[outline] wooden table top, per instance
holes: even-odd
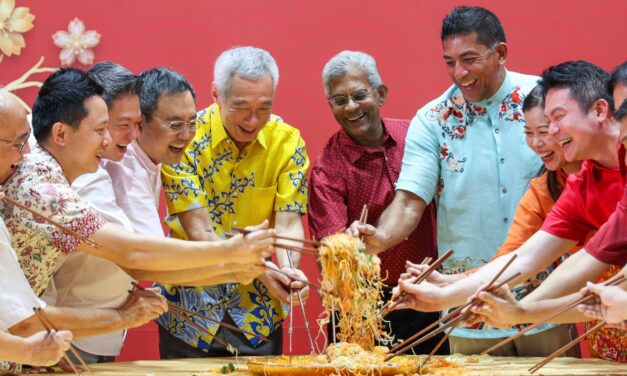
[[[237,370],[246,370],[246,356],[238,359],[232,358],[215,358],[145,361],[96,364],[89,366],[95,375],[130,376],[163,376],[178,375],[189,376],[194,375],[198,376],[219,375],[221,366],[231,363],[237,366]],[[499,376],[530,375],[527,369],[543,359],[540,358],[474,356],[470,357],[454,355],[448,358],[462,367],[442,369],[435,373],[429,373],[436,375],[470,375],[481,376],[490,375]],[[627,364],[622,364],[596,359],[557,358],[533,375],[627,375]],[[252,375],[246,371],[235,372],[235,375]]]

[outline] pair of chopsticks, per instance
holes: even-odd
[[[418,284],[422,282],[427,279],[430,274],[444,263],[454,252],[452,249],[450,249],[441,256],[427,269],[419,275],[408,279],[408,283]],[[382,308],[382,315],[385,316],[400,300],[405,294],[403,290],[396,300],[392,300],[384,305]],[[432,258],[428,257],[423,260],[422,264],[429,264]]]
[[[368,212],[368,208],[367,204],[364,204],[362,208],[362,211],[360,215],[359,224],[361,225],[365,225],[367,224]],[[360,239],[363,243],[364,240],[364,238],[363,234],[360,238]]]
[[[542,320],[522,330],[513,336],[482,352],[482,354],[490,352],[497,348],[514,340],[530,330],[539,326],[553,318],[575,307],[579,304],[584,303],[594,298],[594,294],[589,291],[589,292],[579,299],[565,306],[551,314]],[[578,337],[562,347],[529,369],[529,373],[534,373],[563,353],[576,345],[584,338],[588,335],[596,331],[607,323],[603,320]],[[619,273],[602,284],[606,286],[612,286],[619,285],[627,279],[625,275],[621,273]]]
[[[87,244],[97,249],[101,248],[101,245],[93,240],[45,216],[27,207],[8,197],[7,197],[5,193],[0,191],[0,200],[3,200],[17,207],[30,213],[36,217],[56,227],[63,232],[78,239]]]
[[[462,313],[462,311],[479,303],[477,299],[472,300],[457,308],[444,317],[426,327],[402,343],[389,350],[387,355],[384,361],[388,361],[393,358],[408,351],[412,348],[434,337],[448,328],[450,329],[446,336],[439,343],[429,356],[423,363],[423,366],[429,358],[433,355],[444,342],[448,335],[470,315],[470,308]],[[492,286],[516,258],[518,255],[513,255],[512,257],[489,283],[486,289],[488,291],[493,291],[501,287],[520,275],[520,273],[515,274],[495,286]],[[443,325],[429,333],[418,339],[417,338],[431,329],[442,323]]]
[[[318,256],[318,250],[314,248],[307,248],[309,247],[291,245],[280,243],[275,242],[273,245],[276,247],[285,249],[287,250],[309,255]],[[295,238],[286,236],[279,235],[275,235],[274,238],[284,240],[299,242],[305,244],[309,244],[315,247],[319,247],[322,243],[318,241],[312,240]],[[237,227],[233,227],[232,231],[246,235],[252,232],[252,231]]]
[[[206,329],[202,327],[192,320],[191,317],[196,317],[211,322],[229,329],[233,331],[252,336],[265,342],[269,341],[266,337],[255,334],[226,323],[214,319],[189,310],[187,310],[172,303],[168,302],[168,308],[174,312],[175,312],[187,322],[202,332],[213,337],[228,350],[233,353],[233,351],[229,350],[235,348],[221,338],[213,334]],[[133,281],[132,284],[135,289],[142,290],[146,290],[144,287],[140,286],[137,282]]]
[[[53,325],[45,313],[44,310],[38,307],[34,307],[33,310],[36,316],[48,333],[50,333],[57,330]],[[72,345],[70,345],[70,350],[72,353],[84,368],[91,376],[92,373],[89,368],[78,352],[76,351]],[[70,367],[75,374],[80,374],[81,372],[79,369],[65,353],[63,356],[63,358]]]

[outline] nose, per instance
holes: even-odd
[[[455,66],[453,68],[453,74],[456,79],[461,79],[465,77],[468,73],[468,71],[461,63],[456,61],[455,64]]]
[[[130,139],[131,141],[135,140],[138,136],[139,132],[139,126],[137,125],[135,125],[131,127],[130,134]]]
[[[544,141],[542,137],[534,134],[532,142],[532,146],[537,147],[542,146],[540,145],[544,144]]]
[[[196,131],[195,128],[193,128],[185,127],[183,130],[178,133],[178,138],[186,140],[194,136]]]
[[[553,122],[550,122],[549,125],[548,131],[549,135],[553,136],[557,135],[560,131],[559,127]]]
[[[359,103],[355,102],[351,96],[348,96],[348,102],[344,107],[346,111],[350,111],[354,110],[359,107]]]
[[[109,129],[105,129],[105,132],[101,142],[101,145],[106,148],[107,147],[109,146],[112,140],[112,139],[108,130]]]

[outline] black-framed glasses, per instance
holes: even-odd
[[[158,118],[154,116],[153,116],[158,122],[167,126],[173,131],[176,132],[181,132],[184,130],[195,131],[196,129],[196,123],[197,119],[195,118],[189,121],[190,122],[178,121],[171,121],[169,122]]]
[[[17,140],[8,140],[0,138],[0,141],[6,142],[12,144],[13,147],[17,148],[19,153],[21,154],[29,140],[30,134],[31,134],[31,130],[30,129],[28,133]]]
[[[370,97],[371,92],[367,89],[361,89],[349,95],[351,96],[341,95],[336,95],[328,98],[329,103],[336,107],[342,107],[346,106],[349,102],[351,100],[356,103],[360,103],[364,101]]]

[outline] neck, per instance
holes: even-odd
[[[69,184],[71,185],[73,181],[83,174],[83,173],[74,168],[72,162],[64,158],[64,154],[62,149],[53,144],[45,142],[40,144],[42,148],[46,150],[59,164]]]
[[[157,165],[161,162],[156,161],[151,155],[149,151],[149,149],[145,148],[143,144],[141,136],[136,139],[136,144],[147,157],[156,165]]]
[[[619,168],[619,163],[617,153],[617,147],[619,136],[619,130],[615,123],[609,122],[603,126],[604,132],[598,136],[597,142],[598,146],[596,151],[591,159],[592,159],[606,168]]]
[[[576,173],[576,172],[580,171],[582,162],[580,161],[574,161],[576,162],[572,162],[568,163],[562,167],[562,170],[568,174]]]
[[[374,128],[373,130],[360,139],[356,140],[360,145],[368,147],[378,147],[382,145],[385,137],[385,130],[382,121],[379,119],[376,121],[379,126]]]

